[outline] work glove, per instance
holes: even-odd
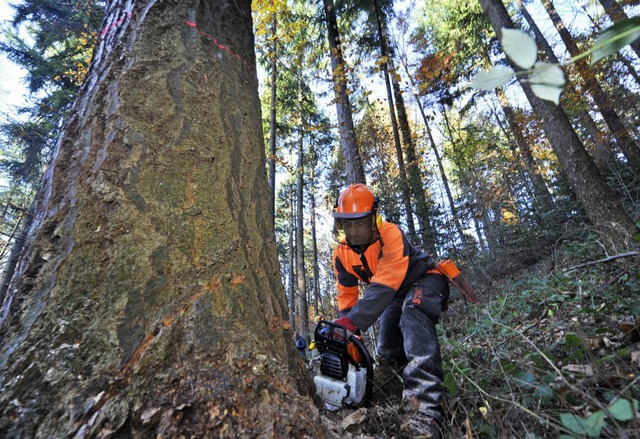
[[[334,324],[344,327],[347,331],[347,340],[349,339],[351,335],[358,334],[359,334],[359,330],[353,323],[350,319],[345,316],[343,316],[333,321]]]

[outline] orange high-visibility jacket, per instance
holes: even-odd
[[[380,238],[366,248],[361,256],[343,241],[333,251],[333,265],[337,281],[338,294],[337,298],[339,311],[349,310],[346,315],[359,329],[365,330],[376,321],[396,294],[405,294],[412,285],[436,265],[436,261],[425,252],[416,248],[409,242],[400,228],[395,224],[384,221],[379,229]],[[368,284],[363,297],[358,299],[358,281]]]

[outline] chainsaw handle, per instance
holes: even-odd
[[[330,321],[324,320],[319,320],[314,331],[314,336],[316,343],[346,346],[348,341],[348,333],[347,329]]]
[[[355,345],[362,355],[362,362],[361,366],[365,367],[367,371],[366,387],[365,392],[365,406],[369,406],[371,400],[373,389],[373,379],[374,375],[373,366],[373,361],[370,355],[363,342],[360,338],[355,335],[351,335],[349,341]]]

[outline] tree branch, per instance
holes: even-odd
[[[628,257],[636,256],[640,255],[640,252],[635,251],[633,252],[629,252],[627,253],[610,256],[606,258],[577,265],[566,269],[565,271],[571,271],[576,269],[601,263],[621,258]]]

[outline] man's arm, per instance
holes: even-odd
[[[337,281],[337,288],[338,292],[337,297],[338,309],[341,315],[343,311],[350,310],[355,305],[358,300],[358,278],[347,271],[336,250],[334,253],[333,260],[334,270]]]

